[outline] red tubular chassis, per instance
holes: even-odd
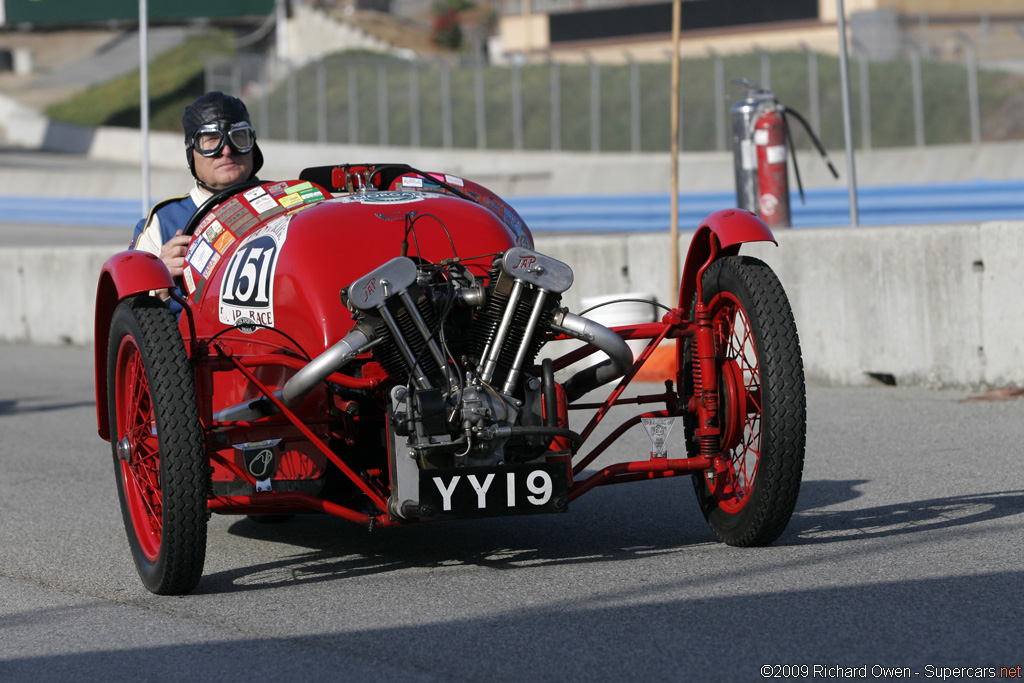
[[[758,216],[735,208],[711,214],[698,228],[686,257],[678,303],[657,322],[607,328],[557,305],[573,279],[570,267],[535,251],[529,230],[508,204],[472,181],[393,164],[307,168],[296,181],[248,184],[215,196],[194,215],[185,233],[192,234],[183,281],[172,297],[182,309],[178,316],[151,292],[176,287],[160,259],[138,251],[116,254],[102,267],[97,294],[95,342],[99,436],[111,442],[121,508],[132,553],[144,585],[157,594],[179,594],[195,588],[203,571],[208,513],[245,514],[266,522],[308,511],[331,514],[373,528],[457,518],[566,511],[570,502],[596,486],[691,474],[697,499],[712,530],[723,542],[740,546],[768,545],[782,533],[796,504],[804,454],[805,412],[803,373],[795,325],[784,291],[767,264],[738,254],[742,243],[775,240]],[[623,392],[656,350],[674,346],[675,379],[654,393],[627,398]],[[646,458],[587,470],[624,432],[642,423],[655,444]],[[623,422],[602,442],[582,450],[613,406],[654,406]],[[565,338],[585,343],[560,357],[540,360],[543,344]],[[593,411],[582,432],[568,430],[568,410]],[[616,379],[606,399],[588,404],[580,399]],[[587,356],[600,350],[609,358],[573,372]],[[635,360],[625,341],[649,342]],[[683,422],[668,450],[663,446],[676,419]]]

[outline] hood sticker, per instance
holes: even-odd
[[[215,220],[211,224],[202,234],[203,239],[210,243],[218,254],[223,254],[228,247],[234,242],[235,236],[223,226],[220,222]]]
[[[225,267],[220,289],[219,321],[228,325],[246,325],[242,331],[255,331],[254,324],[270,327],[274,326],[274,276],[280,253],[286,239],[290,217],[283,216],[248,234],[233,253]]]
[[[190,294],[195,291],[195,284],[194,279],[193,272],[191,267],[187,267],[183,269],[183,277],[188,293]]]
[[[380,192],[363,192],[346,196],[333,200],[342,203],[381,204],[399,204],[423,201],[428,195],[420,192],[406,191],[382,191]]]
[[[249,200],[251,205],[256,212],[261,214],[269,210],[276,208],[279,204],[272,197],[266,194],[262,194]]]
[[[187,250],[186,259],[187,263],[198,272],[202,273],[214,252],[213,247],[203,239],[197,239],[192,242]]]

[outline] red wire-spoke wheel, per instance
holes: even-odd
[[[162,525],[162,503],[160,487],[160,469],[159,444],[149,387],[138,348],[133,337],[125,336],[121,340],[115,377],[124,378],[114,386],[117,393],[118,424],[123,425],[123,436],[117,443],[120,462],[120,476],[135,535],[143,554],[151,563],[158,558]]]
[[[195,396],[194,378],[174,316],[162,302],[149,296],[127,299],[118,306],[112,318],[108,350],[107,386],[111,425],[111,439],[117,486],[125,527],[136,568],[146,588],[157,594],[183,594],[193,589],[199,581],[205,559],[206,531],[206,492],[204,443]]]
[[[763,262],[749,257],[731,256],[716,260],[705,273],[703,282],[705,303],[712,322],[717,374],[719,440],[714,468],[694,475],[694,485],[700,507],[712,531],[726,544],[741,546],[759,546],[771,543],[783,532],[795,508],[802,473],[806,427],[806,411],[803,369],[796,327],[785,292],[772,270]],[[692,354],[693,339],[684,340],[679,351],[681,388],[684,398],[693,395],[695,381]],[[695,413],[687,413],[685,434],[689,456],[696,456],[700,450],[695,434],[697,418]]]
[[[738,513],[749,501],[757,471],[760,454],[760,376],[757,352],[745,310],[731,292],[723,292],[714,297],[709,305],[715,337],[717,367],[719,368],[719,420],[722,432],[717,471],[705,473],[705,483],[722,509],[731,514]]]

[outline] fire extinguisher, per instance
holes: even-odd
[[[805,119],[796,111],[780,103],[770,91],[760,89],[755,82],[739,78],[736,82],[746,87],[748,91],[746,98],[734,104],[729,111],[732,121],[735,172],[738,207],[757,212],[770,227],[789,227],[791,223],[787,155],[792,155],[794,171],[802,203],[805,199],[787,116],[791,114],[803,125],[834,177],[838,179],[838,174],[820,141]]]
[[[757,183],[758,189],[756,211],[770,227],[791,227],[791,219],[787,169],[786,124],[778,104],[773,102],[772,106],[763,106],[754,126],[754,141],[757,159]]]

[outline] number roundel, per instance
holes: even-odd
[[[278,249],[276,241],[268,235],[264,235],[241,247],[234,253],[229,263],[221,288],[221,301],[228,304],[240,306],[265,308],[269,306],[272,277]]]
[[[286,223],[279,226],[268,226],[239,245],[224,267],[224,275],[220,287],[219,318],[222,323],[239,327],[244,331],[251,331],[253,324],[270,327],[274,327],[274,276],[282,247],[286,237]]]

